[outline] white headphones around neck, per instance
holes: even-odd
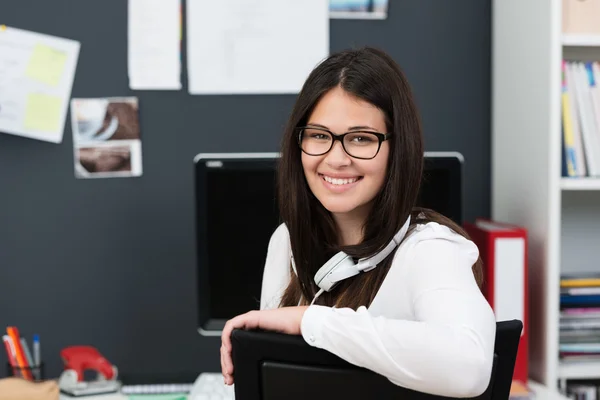
[[[400,243],[406,234],[410,225],[410,214],[406,221],[400,230],[392,239],[383,250],[370,257],[359,259],[356,264],[352,257],[343,252],[339,252],[327,261],[316,273],[314,279],[320,290],[315,296],[311,304],[325,291],[331,291],[340,281],[373,269],[391,253]],[[292,267],[297,274],[296,268],[292,255]]]

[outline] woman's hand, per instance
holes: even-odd
[[[295,335],[302,334],[300,329],[302,318],[308,306],[299,306],[297,307],[287,307],[269,310],[253,311],[237,316],[227,322],[222,332],[221,361],[222,372],[225,384],[229,385],[233,384],[233,363],[231,357],[232,346],[231,345],[231,334],[234,329],[260,329]]]

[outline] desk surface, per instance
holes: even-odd
[[[568,398],[560,394],[558,391],[554,390],[554,391],[538,383],[533,381],[529,381],[529,387],[535,392],[536,396],[536,400],[568,400]],[[123,395],[119,393],[115,393],[111,394],[107,394],[94,396],[86,396],[82,399],[89,400],[128,400],[128,396]],[[70,400],[77,399],[72,397],[68,396],[61,395],[59,400]]]
[[[90,400],[128,400],[128,396],[120,394],[121,393],[113,393],[111,394],[107,394],[91,396],[77,397],[73,397],[61,394],[60,396],[60,400],[72,400],[76,399],[81,400],[81,399]]]

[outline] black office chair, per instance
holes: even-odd
[[[232,335],[232,356],[234,365],[235,395],[236,400],[299,400],[342,399],[346,400],[369,399],[438,400],[451,398],[423,393],[395,385],[386,378],[369,370],[353,365],[325,350],[309,346],[302,337],[262,331],[233,330]],[[497,322],[493,368],[489,386],[483,394],[473,399],[482,400],[508,400],[519,342],[523,324],[518,320]]]

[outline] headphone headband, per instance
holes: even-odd
[[[339,282],[348,278],[373,269],[395,249],[399,245],[406,234],[410,225],[410,214],[406,221],[400,230],[386,246],[383,250],[370,257],[366,258],[360,259],[358,263],[354,262],[351,256],[343,252],[337,253],[320,268],[315,275],[314,279],[320,290],[314,298],[311,304],[313,304],[317,297],[325,291],[330,291]]]
[[[372,256],[360,259],[356,264],[350,256],[343,252],[339,252],[326,262],[316,273],[314,279],[320,289],[316,296],[312,300],[311,304],[325,291],[330,291],[338,282],[348,278],[373,269],[391,253],[401,242],[405,236],[410,225],[411,219],[410,214],[402,227],[385,247],[384,249]],[[297,274],[295,262],[290,247],[291,262],[293,271]]]
[[[371,270],[374,268],[390,254],[400,243],[406,234],[410,225],[411,218],[410,214],[402,227],[382,251],[372,256],[367,258],[359,259],[357,266],[357,269],[362,272],[366,272]]]

